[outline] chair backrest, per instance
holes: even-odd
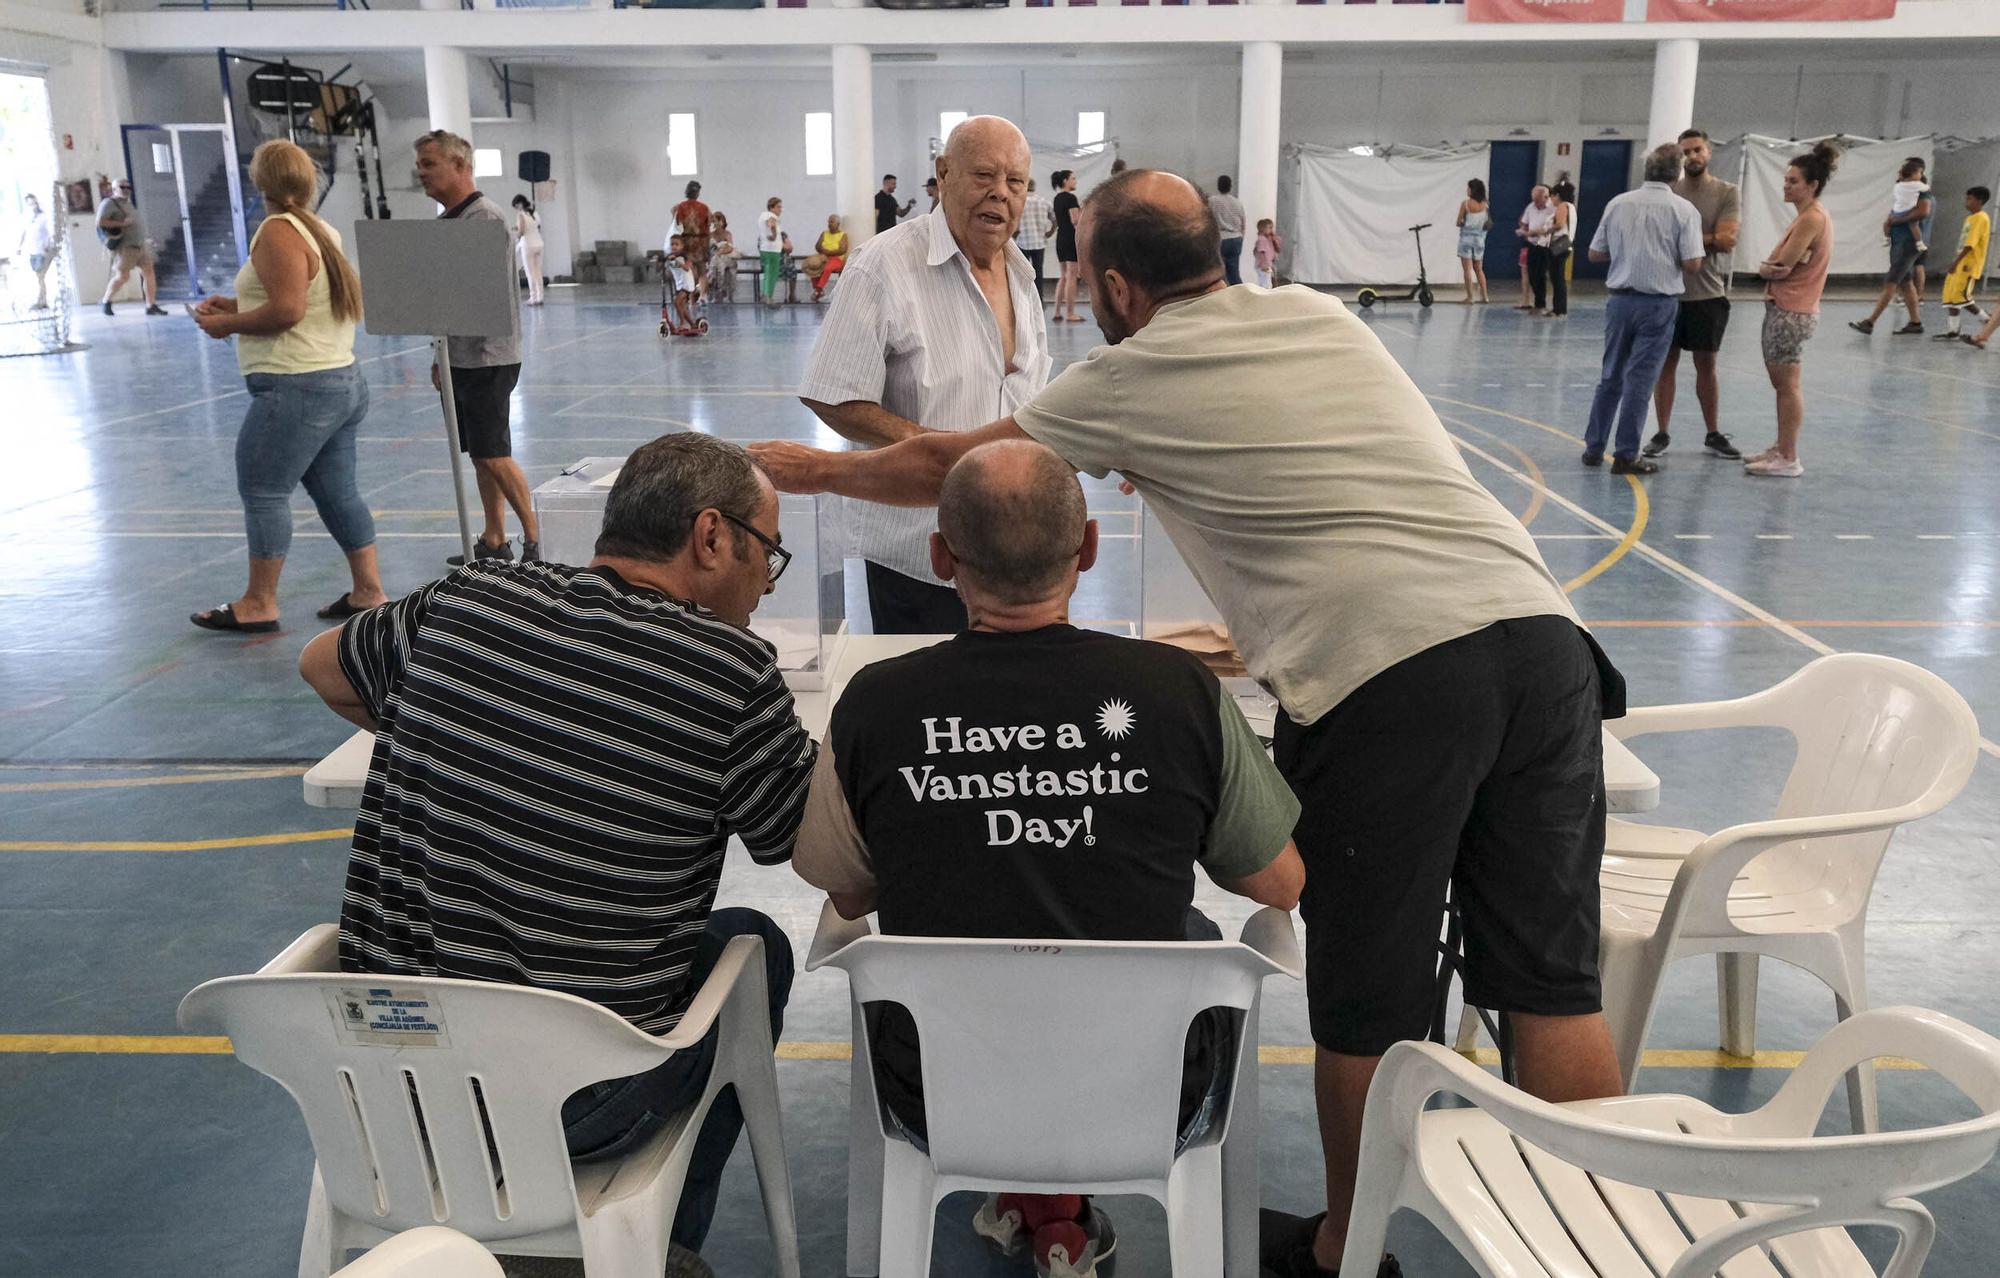
[[[1394,1183],[1402,1169],[1381,1164],[1388,1153],[1420,1149],[1416,1132],[1428,1097],[1442,1091],[1470,1100],[1516,1136],[1589,1173],[1664,1193],[1791,1207],[1751,1215],[1699,1239],[1668,1278],[1707,1278],[1725,1259],[1766,1241],[1822,1227],[1861,1223],[1916,1227],[1922,1212],[1904,1199],[1972,1175],[1991,1161],[2000,1145],[2000,1040],[1941,1013],[1906,1007],[1865,1012],[1839,1025],[1816,1045],[1771,1103],[1747,1115],[1723,1115],[1693,1101],[1667,1115],[1656,1097],[1631,1097],[1586,1109],[1548,1104],[1512,1088],[1435,1044],[1398,1044],[1385,1059],[1370,1092],[1364,1135],[1363,1179]],[[1857,1064],[1891,1053],[1909,1057],[1934,1070],[1970,1098],[1979,1111],[1975,1118],[1925,1129],[1825,1137],[1812,1134],[1832,1088]]]
[[[1084,1184],[1164,1178],[1174,1159],[1185,1040],[1192,1018],[1210,1006],[1247,1011],[1257,1005],[1263,977],[1283,969],[1241,942],[1059,942],[870,936],[852,942],[825,961],[847,970],[856,1002],[893,1001],[907,1008],[918,1027],[930,1157],[940,1173],[992,1180]]]
[[[1793,732],[1798,750],[1775,814],[1780,819],[1909,808],[1908,820],[1935,811],[1960,793],[1974,771],[1980,742],[1976,718],[1966,701],[1943,679],[1911,663],[1873,654],[1843,653],[1817,659],[1780,684],[1753,698],[1769,721]],[[1840,897],[1866,897],[1893,829],[1813,840],[1812,874],[1833,876],[1819,885]]]
[[[221,978],[199,986],[182,1001],[181,1023],[190,1029],[228,1035],[238,1059],[281,1083],[301,1107],[330,1205],[340,1213],[390,1232],[445,1223],[476,1238],[502,1238],[558,1228],[575,1220],[576,1200],[559,1112],[565,1097],[590,1083],[635,1074],[659,1064],[670,1053],[610,1010],[572,995],[484,982],[313,972]]]

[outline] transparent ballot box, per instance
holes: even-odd
[[[793,558],[772,593],[760,601],[749,628],[777,648],[779,666],[790,686],[801,689],[820,689],[843,631],[844,599],[839,544],[831,532],[823,535],[819,498],[787,495],[780,498],[780,529],[783,545]],[[533,490],[534,509],[540,525],[542,557],[553,562],[580,565],[590,562],[612,484],[624,460],[620,457],[588,457]],[[837,515],[830,511],[825,516],[837,527]]]
[[[1140,637],[1192,651],[1236,699],[1257,732],[1269,737],[1278,703],[1250,677],[1223,618],[1191,572],[1151,506],[1142,506],[1139,531],[1140,587]]]

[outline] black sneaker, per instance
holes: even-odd
[[[512,561],[514,556],[510,541],[504,540],[496,545],[490,545],[481,540],[474,542],[474,560],[497,559],[503,561]],[[466,563],[463,554],[448,556],[447,565],[458,568]]]
[[[542,558],[538,541],[524,539],[519,558],[521,563],[539,562]]]
[[[166,316],[169,312],[156,304],[150,304],[146,308],[144,313],[149,316]]]
[[[107,301],[102,303],[102,313],[107,316],[113,316],[114,312],[112,304]]]
[[[1892,331],[1892,335],[1921,335],[1926,331],[1921,321],[1912,321]]]
[[[1665,430],[1656,433],[1648,443],[1642,448],[1642,455],[1649,458],[1656,457],[1664,453],[1670,445],[1670,436]]]
[[[1960,340],[1961,335],[1956,332],[1942,332],[1932,335],[1933,342],[1955,342]]]
[[[1703,447],[1707,454],[1731,460],[1741,460],[1742,454],[1731,444],[1729,436],[1719,433],[1710,433],[1705,438]],[[1650,449],[1645,452],[1645,456],[1654,456]]]
[[[1581,458],[1582,464],[1588,467],[1596,467],[1602,464],[1604,457],[1602,452],[1585,451]]]
[[[1850,321],[1848,325],[1851,329],[1865,335],[1871,334],[1874,330],[1874,321],[1865,319],[1858,321]]]
[[[1656,463],[1647,460],[1634,458],[1614,457],[1611,467],[1611,473],[1621,475],[1646,475],[1657,474],[1660,469]]]

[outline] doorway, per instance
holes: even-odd
[[[57,182],[57,158],[46,82],[39,76],[0,72],[0,355],[31,354],[64,349],[68,343],[73,287],[72,263],[65,244],[68,221],[65,194]]]
[[[157,275],[163,297],[197,298],[229,289],[248,252],[242,241],[242,184],[226,124],[138,124],[123,126],[125,157],[136,200],[157,255]]]
[[[1542,144],[1538,141],[1492,141],[1489,152],[1489,196],[1493,219],[1486,246],[1485,265],[1489,280],[1518,280],[1522,274],[1519,258],[1523,243],[1515,231],[1522,210],[1529,204],[1533,187],[1541,180],[1539,175]]]
[[[1592,140],[1583,142],[1579,169],[1577,223],[1573,239],[1579,250],[1585,250],[1592,241],[1604,209],[1610,200],[1629,189],[1633,144],[1630,140]],[[1573,253],[1574,276],[1578,278],[1605,279],[1610,263],[1590,262],[1587,251]]]

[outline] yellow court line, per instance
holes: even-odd
[[[1582,573],[1564,584],[1565,593],[1573,593],[1605,572],[1631,551],[1640,538],[1649,520],[1650,504],[1645,487],[1635,475],[1625,475],[1634,495],[1635,508],[1633,522],[1617,545],[1605,556]]]
[[[228,1055],[233,1050],[228,1038],[217,1036],[151,1035],[0,1034],[0,1054]],[[1644,1052],[1642,1065],[1657,1068],[1762,1069],[1795,1069],[1807,1054],[1801,1051],[1761,1051],[1751,1058],[1737,1057],[1715,1050],[1655,1049]],[[776,1046],[776,1057],[785,1061],[838,1062],[851,1060],[850,1043],[783,1041]],[[1309,1046],[1264,1046],[1259,1049],[1259,1064],[1274,1066],[1312,1065],[1316,1050]],[[1888,1070],[1918,1070],[1926,1067],[1905,1058],[1883,1057],[1875,1061],[1877,1068]],[[1482,1047],[1465,1054],[1476,1064],[1498,1066],[1498,1051]]]
[[[306,769],[299,767],[268,768],[222,772],[184,774],[150,777],[21,783],[0,783],[0,793],[20,793],[126,788],[251,780],[304,775]]]
[[[353,832],[351,826],[336,829],[188,841],[99,841],[77,842],[49,841],[0,841],[0,852],[28,853],[79,852],[187,852],[301,843],[351,838]]]

